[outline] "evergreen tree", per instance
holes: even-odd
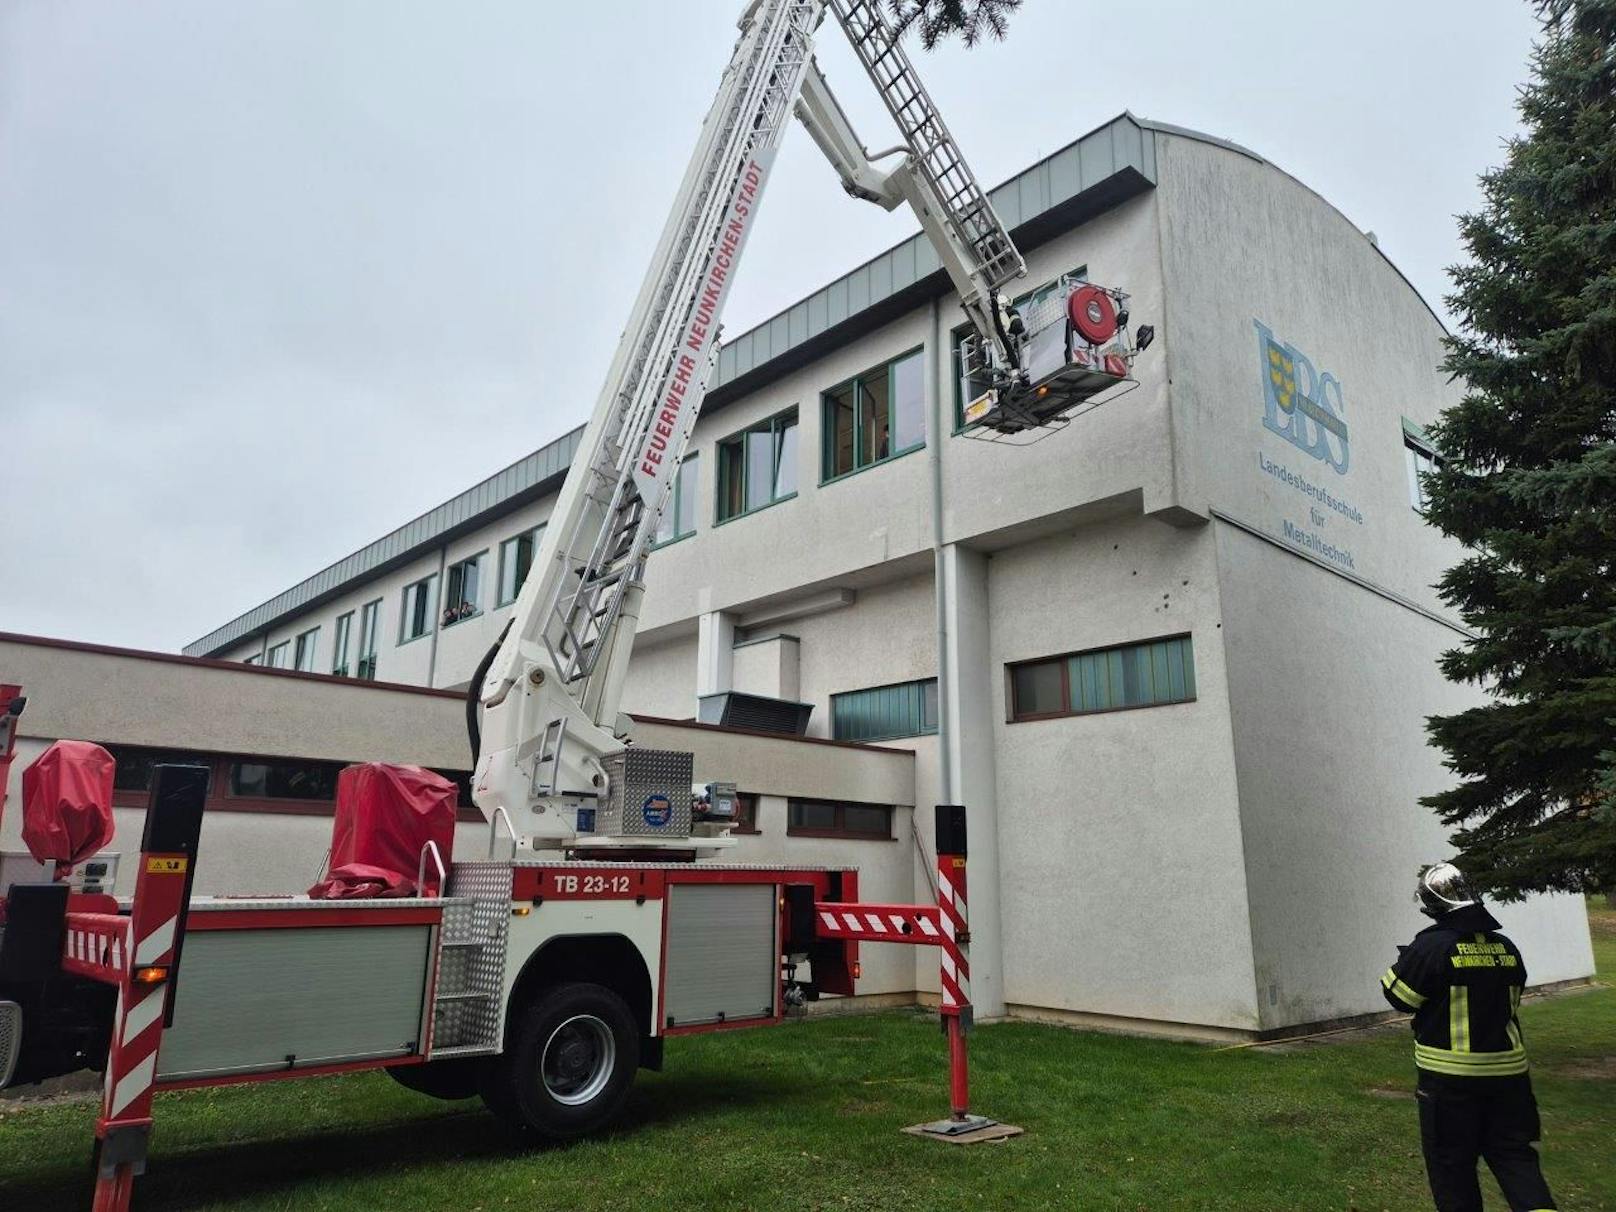
[[[1427,721],[1459,785],[1423,800],[1449,827],[1466,873],[1507,900],[1538,890],[1616,890],[1616,0],[1537,0],[1543,30],[1519,104],[1526,132],[1508,143],[1504,165],[1482,177],[1484,205],[1459,223],[1469,262],[1452,270],[1461,333],[1449,339],[1445,367],[1467,385],[1465,400],[1445,412],[1431,433],[1442,463],[1427,479],[1429,521],[1470,549],[1437,587],[1476,635],[1442,657],[1441,668],[1450,680],[1480,685],[1490,693],[1486,704]]]
[[[1020,6],[1022,0],[888,0],[900,34],[913,25],[919,28],[922,44],[926,50],[932,50],[940,40],[954,33],[960,34],[966,46],[974,46],[985,34],[1002,39],[1006,34],[1008,14]]]

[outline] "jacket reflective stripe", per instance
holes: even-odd
[[[1518,1047],[1506,1052],[1458,1052],[1416,1044],[1415,1050],[1416,1063],[1419,1068],[1447,1075],[1473,1077],[1508,1076],[1528,1072],[1528,1065],[1525,1050]]]
[[[1389,968],[1381,979],[1382,988],[1390,993],[1411,1010],[1418,1010],[1428,999],[1398,977],[1393,969]]]
[[[1450,1050],[1456,1053],[1470,1053],[1469,999],[1467,986],[1451,986],[1449,992],[1449,1014]]]

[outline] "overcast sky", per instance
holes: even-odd
[[[191,0],[5,0],[0,5],[0,630],[174,650],[563,432],[586,417],[731,44],[740,0],[599,0],[595,3]],[[1129,0],[1027,0],[1005,43],[919,55],[925,79],[982,180],[993,185],[1123,110],[1234,139],[1299,177],[1366,229],[1436,307],[1458,253],[1452,216],[1476,202],[1476,174],[1499,159],[1534,28],[1525,0]],[[738,333],[911,232],[911,220],[847,200],[803,131],[789,134],[726,319]],[[890,128],[835,28],[824,29],[820,59],[871,147],[887,145]]]

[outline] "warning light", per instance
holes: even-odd
[[[149,966],[136,969],[132,976],[133,983],[144,985],[156,985],[165,982],[169,975],[169,968],[160,966]]]
[[[514,906],[511,911],[513,916],[527,916],[531,914],[531,906]]]
[[[1046,384],[1038,388],[1036,393],[1040,398],[1048,395],[1049,391],[1049,387]]]
[[[852,966],[852,976],[855,981],[861,979],[862,973],[861,961],[855,960]]]

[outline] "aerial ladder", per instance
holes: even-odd
[[[665,1037],[778,1023],[818,996],[854,994],[862,942],[938,947],[940,1010],[950,1049],[950,1117],[924,1129],[944,1135],[1012,1130],[969,1115],[965,1041],[971,1014],[964,808],[938,806],[934,905],[862,902],[853,868],[693,862],[730,846],[717,784],[698,815],[691,754],[637,746],[619,704],[642,601],[646,558],[713,370],[725,304],[788,122],[800,119],[854,198],[914,211],[966,313],[967,427],[1013,436],[1051,426],[1127,384],[1148,330],[1131,342],[1121,290],[1064,280],[1024,316],[1004,295],[1026,266],[875,0],[751,0],[740,19],[740,34],[507,629],[483,659],[467,694],[474,799],[491,826],[487,859],[465,859],[424,843],[408,896],[385,899],[192,897],[208,772],[204,766],[157,765],[130,898],[69,884],[36,852],[38,876],[0,888],[0,1086],[93,1068],[105,1074],[96,1156],[96,1212],[123,1212],[145,1167],[158,1091],[379,1069],[413,1090],[447,1099],[477,1095],[514,1126],[560,1140],[598,1129],[616,1114],[638,1067],[660,1068]],[[901,136],[896,147],[867,153],[812,55],[828,13],[842,29]],[[22,696],[20,686],[0,685],[0,810]],[[712,965],[705,932],[725,921],[725,964]],[[272,963],[272,982],[237,979]]]
[[[967,373],[976,391],[965,415],[976,426],[1011,434],[1054,423],[1080,404],[1128,380],[1136,349],[1129,344],[1125,296],[1119,291],[1077,284],[1056,300],[1055,314],[1030,325],[1007,301],[1002,288],[1025,273],[1025,262],[953,138],[877,0],[752,0],[739,20],[741,32],[583,437],[508,626],[472,680],[468,716],[476,765],[473,798],[486,814],[505,812],[534,849],[654,845],[630,793],[661,760],[629,745],[630,722],[618,709],[642,598],[645,561],[715,362],[723,308],[788,122],[794,113],[833,165],[849,195],[891,209],[908,204],[936,250],[969,323]],[[897,147],[870,157],[813,56],[814,40],[828,11],[843,31],[901,135]]]

